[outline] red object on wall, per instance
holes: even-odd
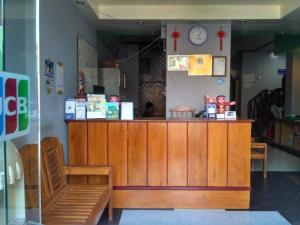
[[[175,30],[172,34],[172,38],[174,39],[174,51],[177,51],[177,40],[180,36],[180,33],[179,32]]]
[[[217,32],[216,35],[219,39],[219,46],[221,52],[223,49],[223,40],[227,35],[228,34],[224,31],[223,30],[223,26],[222,28],[221,26],[220,31]]]

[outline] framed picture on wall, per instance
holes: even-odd
[[[188,66],[188,76],[211,76],[212,74],[212,55],[208,54],[200,54],[196,55],[189,55]]]
[[[213,56],[213,67],[212,76],[217,77],[226,77],[227,73],[227,57],[225,56]]]
[[[167,67],[168,71],[187,71],[188,69],[188,56],[186,55],[168,55],[168,60]]]

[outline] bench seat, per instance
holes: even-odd
[[[85,224],[89,221],[93,220],[92,216],[95,214],[95,208],[103,210],[108,203],[110,193],[106,186],[94,185],[68,185],[65,190],[61,191],[60,195],[58,199],[51,207],[48,211],[43,214],[43,223],[49,225],[58,225]],[[102,214],[102,212],[99,213]]]

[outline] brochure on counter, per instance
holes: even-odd
[[[88,94],[87,99],[83,99],[67,98],[65,102],[65,120],[74,120],[95,119],[114,119],[129,120],[133,120],[134,116],[134,111],[133,102],[106,102],[105,95]]]

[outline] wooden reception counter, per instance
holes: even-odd
[[[251,120],[223,121],[193,119],[189,120],[158,120],[108,121],[102,120],[68,121],[69,165],[111,165],[113,169],[114,203],[114,208],[225,208],[244,209],[249,208],[250,190],[250,156]],[[102,177],[71,177],[69,182],[76,183],[100,184],[104,182]]]

